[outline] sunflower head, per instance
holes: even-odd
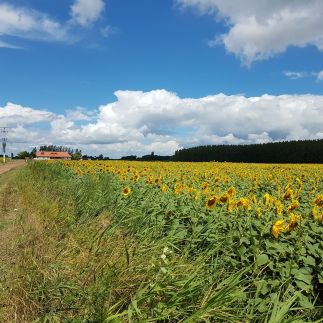
[[[209,183],[206,182],[202,183],[201,188],[202,190],[206,190],[208,186],[208,184]]]
[[[293,197],[293,192],[291,188],[287,188],[286,192],[284,193],[283,198],[285,200],[292,199]]]
[[[163,193],[167,191],[168,189],[168,187],[165,183],[162,187],[162,189],[161,189]]]
[[[232,197],[236,195],[236,191],[235,187],[231,186],[228,190],[228,192],[227,190],[228,195]]]
[[[237,207],[242,207],[246,209],[248,209],[250,207],[250,203],[248,199],[246,198],[240,198],[237,203]]]
[[[276,214],[278,215],[282,215],[282,214],[284,207],[282,203],[277,198],[274,203],[274,204],[276,208]]]
[[[212,196],[214,197],[209,198],[206,204],[206,207],[210,209],[211,209],[216,205],[217,201],[217,197],[216,196]]]
[[[129,187],[125,187],[122,192],[122,193],[124,196],[128,196],[131,192],[131,188]]]
[[[297,200],[293,200],[291,204],[288,208],[289,211],[291,211],[299,207],[300,206],[298,201]]]
[[[323,222],[323,212],[320,212],[319,208],[315,205],[312,209],[312,213],[311,211],[314,220],[317,221]]]
[[[314,201],[314,204],[318,206],[319,207],[323,207],[323,195],[320,195],[316,197]]]
[[[297,226],[300,219],[300,217],[299,216],[292,213],[291,214],[289,218],[289,223],[287,229],[289,231],[291,231],[293,229]]]
[[[227,194],[223,194],[220,198],[220,202],[225,203],[228,201],[229,197],[229,195]]]
[[[278,237],[281,233],[285,231],[286,227],[285,222],[285,220],[278,220],[273,224],[272,229],[272,234],[275,238],[279,238]]]
[[[264,204],[267,208],[271,202],[271,197],[269,193],[266,193],[264,196]]]

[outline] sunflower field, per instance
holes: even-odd
[[[70,254],[73,270],[78,271],[73,278],[74,290],[63,291],[68,294],[61,303],[83,309],[70,315],[99,321],[228,322],[319,322],[323,315],[323,165],[217,163],[153,162],[119,161],[50,161],[32,163],[28,170],[33,181],[39,183],[38,190],[43,196],[56,201],[57,223],[64,223],[64,239],[79,230],[76,240],[86,256],[79,264]],[[60,278],[73,279],[63,269]],[[65,253],[63,264],[69,256]],[[91,282],[94,268],[95,280]]]

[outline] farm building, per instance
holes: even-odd
[[[36,160],[50,160],[54,159],[55,160],[59,159],[64,160],[71,160],[71,156],[68,152],[64,152],[46,151],[39,151],[37,152],[36,153]]]

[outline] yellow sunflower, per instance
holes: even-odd
[[[217,201],[217,197],[216,196],[212,196],[214,197],[209,198],[206,204],[206,207],[210,209],[211,209],[216,205]]]
[[[227,190],[228,195],[232,197],[236,195],[236,191],[235,187],[233,187],[231,186],[228,190],[228,192]]]
[[[220,198],[220,202],[225,203],[228,201],[229,197],[229,195],[227,194],[223,194]]]
[[[284,193],[283,198],[285,200],[294,198],[293,197],[293,190],[291,188],[287,188],[286,192]]]
[[[163,184],[162,189],[161,188],[162,192],[166,192],[168,190],[168,186],[165,184]]]
[[[131,188],[129,187],[125,187],[122,192],[122,193],[124,196],[128,196],[131,192]]]
[[[319,221],[323,222],[323,212],[320,212],[318,207],[315,205],[312,209],[312,214],[313,218],[315,221]]]
[[[289,223],[286,229],[289,231],[290,231],[296,227],[297,226],[300,219],[300,217],[299,216],[292,213],[291,214],[289,218]]]
[[[240,198],[238,202],[237,203],[237,207],[242,207],[247,210],[250,210],[251,208],[249,200],[246,198]]]
[[[285,225],[285,220],[278,220],[273,224],[272,229],[272,234],[275,238],[279,238],[278,237],[281,233],[285,231],[286,226]]]
[[[299,207],[300,205],[298,201],[297,200],[293,200],[291,204],[288,208],[289,211],[291,211]]]
[[[314,201],[314,205],[315,204],[319,207],[323,207],[323,195],[319,195],[319,197],[318,195]]]

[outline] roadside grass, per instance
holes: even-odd
[[[34,163],[24,169],[16,170],[0,177],[3,183],[0,200],[1,213],[0,224],[1,235],[7,235],[5,248],[1,254],[0,321],[17,322],[52,322],[56,321],[77,322],[276,322],[305,322],[310,319],[317,320],[321,309],[295,308],[295,296],[285,291],[274,295],[265,311],[259,312],[256,302],[262,280],[260,270],[252,263],[242,266],[233,265],[230,261],[230,248],[226,251],[223,245],[226,232],[213,225],[218,234],[211,242],[197,250],[197,242],[189,241],[178,221],[170,216],[165,224],[165,210],[155,208],[153,202],[156,197],[149,190],[133,198],[122,197],[120,183],[111,175],[76,177],[59,165],[48,165],[41,163]],[[180,214],[183,220],[187,219],[185,214]]]
[[[13,280],[13,277],[10,277],[15,261],[16,248],[15,244],[19,236],[16,221],[16,208],[13,198],[13,187],[9,184],[16,176],[15,172],[9,172],[4,174],[0,175],[0,319],[4,322],[9,322],[12,317],[9,313],[13,313],[13,309],[11,306],[7,282]]]
[[[4,164],[4,163],[8,163],[12,161],[12,159],[8,157],[6,157],[5,162],[3,161],[3,157],[1,155],[0,158],[0,165]]]

